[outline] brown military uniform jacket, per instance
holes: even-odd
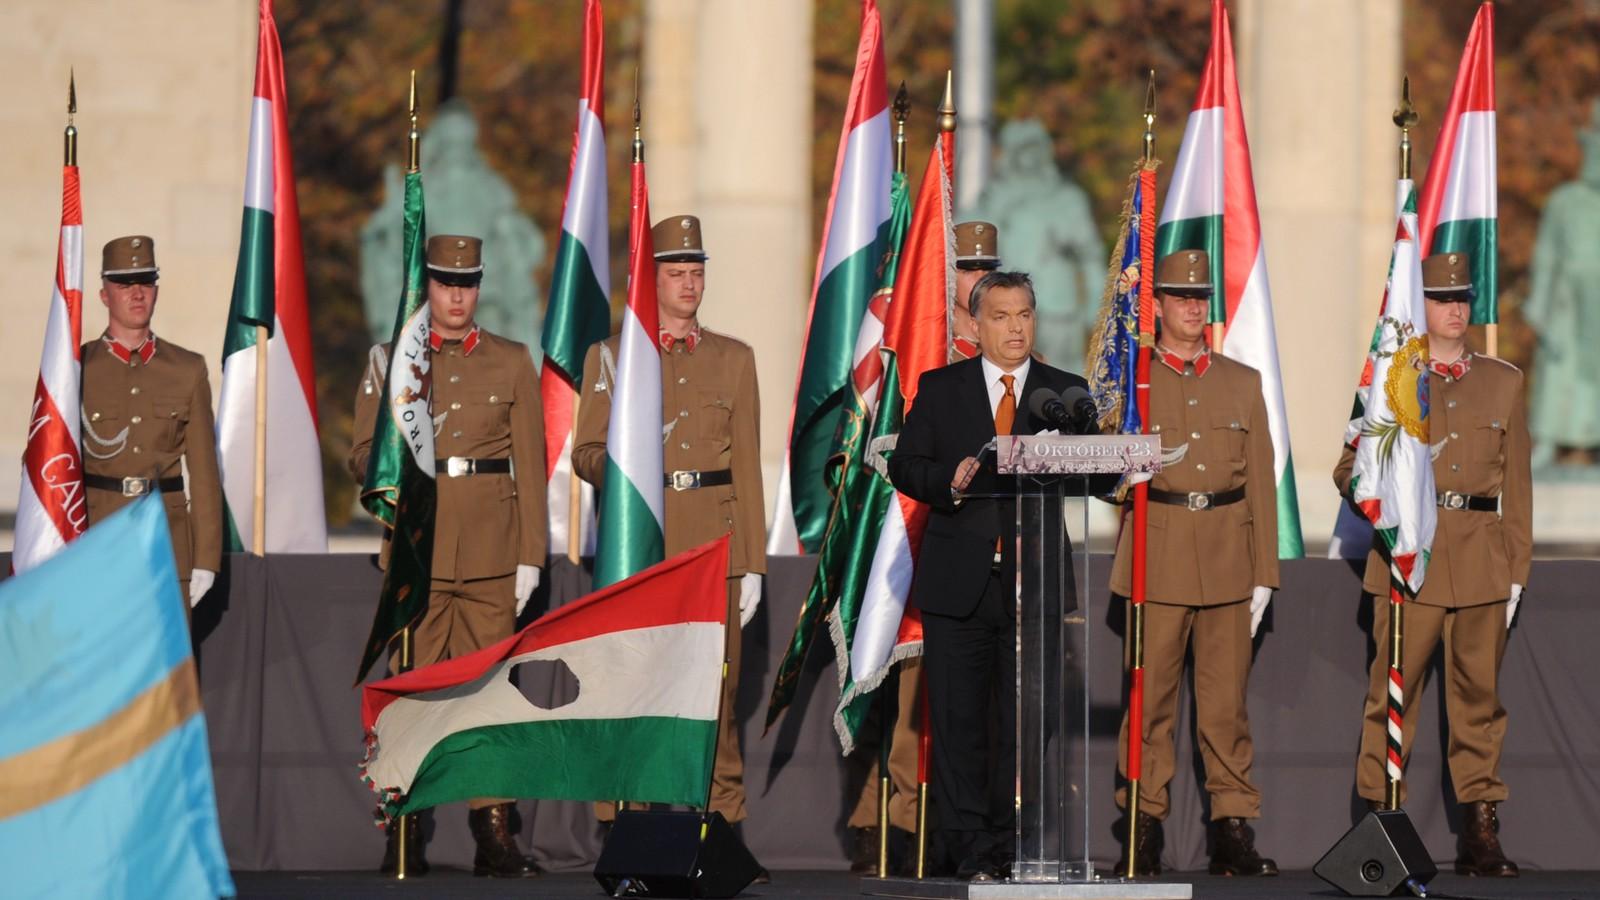
[[[681,491],[665,489],[665,552],[668,557],[712,540],[731,530],[729,577],[766,572],[764,499],[759,451],[759,397],[753,350],[741,341],[701,328],[691,351],[686,340],[675,341],[671,350],[661,350],[665,471],[731,469],[733,483]],[[598,488],[603,486],[613,373],[602,365],[602,345],[615,361],[621,336],[615,335],[591,347],[585,361],[580,406],[572,460],[578,475]]]
[[[1472,355],[1468,370],[1458,379],[1429,372],[1429,426],[1434,445],[1440,448],[1432,463],[1436,491],[1501,498],[1501,512],[1439,509],[1425,581],[1417,602],[1442,607],[1464,607],[1507,600],[1512,583],[1527,585],[1531,567],[1531,450],[1523,397],[1523,375],[1515,366],[1493,357]],[[1369,555],[1362,589],[1380,598],[1389,596],[1388,570],[1375,546]],[[1333,477],[1341,494],[1348,497],[1356,450],[1346,445]]]
[[[1259,372],[1217,353],[1204,354],[1191,367],[1157,349],[1151,360],[1149,428],[1161,438],[1164,466],[1151,482],[1152,488],[1175,493],[1220,492],[1245,487],[1244,500],[1200,512],[1153,501],[1149,503],[1146,599],[1157,603],[1208,607],[1247,599],[1255,586],[1278,587],[1277,504],[1273,449]],[[1125,597],[1131,594],[1132,521],[1131,506],[1124,514],[1111,580],[1112,591]]]
[[[102,338],[81,346],[82,374],[81,439],[86,473],[120,479],[127,477],[180,478],[187,464],[187,498],[183,491],[165,492],[163,497],[180,581],[189,579],[192,568],[220,571],[223,535],[222,494],[215,444],[215,430],[206,362],[201,356],[153,335],[142,348],[130,352]],[[119,492],[89,487],[86,491],[90,524],[98,522],[133,500]]]
[[[440,341],[431,354],[432,397],[436,459],[442,461],[453,456],[487,459],[510,459],[513,471],[453,477],[437,474],[438,502],[433,547],[432,578],[450,581],[499,577],[514,573],[517,565],[546,566],[548,531],[542,403],[538,380],[527,346],[479,328],[462,341]],[[380,361],[380,348],[374,348],[372,360],[357,390],[354,438],[348,464],[358,483],[365,478],[372,433],[382,399],[386,362]],[[391,347],[382,345],[381,360],[386,361]]]

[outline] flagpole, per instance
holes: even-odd
[[[569,491],[568,514],[567,557],[570,563],[578,566],[581,562],[583,523],[581,519],[581,497],[582,483],[575,466],[569,463]],[[571,424],[569,431],[569,446],[575,449],[581,390],[573,391]]]
[[[76,109],[75,70],[69,70],[68,122],[63,134],[64,146],[64,165],[72,167],[77,166],[77,141],[78,133],[74,123]]]
[[[414,68],[410,73],[408,100],[408,111],[410,126],[407,138],[407,172],[412,175],[420,170],[420,134],[418,128],[416,74]],[[396,880],[404,880],[408,877],[410,865],[409,854],[410,831],[418,826],[412,813],[400,817],[396,826]],[[413,667],[414,641],[413,627],[408,624],[401,631],[397,670],[399,674],[408,671]],[[261,384],[260,365],[258,361],[258,385]],[[258,399],[258,416],[263,406]],[[265,343],[258,340],[258,351]],[[258,540],[263,530],[258,528]],[[264,355],[258,352],[258,359]],[[258,398],[261,392],[258,386]]]
[[[1135,859],[1138,833],[1139,794],[1142,780],[1143,708],[1144,694],[1144,618],[1147,586],[1148,508],[1148,481],[1141,481],[1133,487],[1133,503],[1130,617],[1128,636],[1130,673],[1126,772],[1128,777],[1126,877],[1136,877]],[[1140,225],[1139,331],[1135,381],[1135,400],[1142,433],[1149,434],[1150,359],[1154,342],[1153,321],[1153,251],[1154,229]],[[1145,210],[1154,211],[1154,167],[1155,71],[1150,69],[1144,112],[1143,150],[1138,191],[1148,191],[1153,195],[1142,199],[1141,217]],[[1213,328],[1213,344],[1220,344],[1220,328]]]

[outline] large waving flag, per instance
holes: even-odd
[[[1222,0],[1213,0],[1211,45],[1192,112],[1189,116],[1156,237],[1157,258],[1180,249],[1203,248],[1209,253],[1214,289],[1211,320],[1224,325],[1223,354],[1257,369],[1261,375],[1273,445],[1278,504],[1279,558],[1298,558],[1304,554],[1282,378],[1277,349],[1264,245],[1256,200],[1248,141],[1236,78],[1229,17]]]
[[[20,898],[155,898],[232,896],[234,891],[220,835],[205,722],[171,544],[160,496],[142,497],[95,526],[51,560],[0,585],[0,743],[0,863],[6,896]]]
[[[714,754],[725,635],[728,539],[724,536],[543,616],[517,634],[483,650],[364,686],[362,715],[369,744],[362,777],[379,796],[379,817],[385,820],[439,804],[482,796],[604,801],[623,796],[642,801],[701,806],[706,801]],[[532,661],[562,662],[580,684],[577,698],[552,710],[533,705],[509,679],[515,666]]]
[[[622,320],[608,427],[604,488],[601,494],[593,583],[598,588],[617,583],[664,559],[664,472],[661,371],[658,343],[659,325],[654,269],[654,256],[643,145],[636,132],[631,191],[630,260],[627,303]]]
[[[1442,252],[1464,252],[1470,254],[1475,295],[1472,305],[1472,324],[1498,324],[1497,164],[1493,24],[1493,3],[1485,1],[1480,7],[1469,33],[1455,82],[1421,190],[1418,210],[1419,246],[1426,248],[1424,256]]]
[[[437,491],[431,401],[430,317],[426,294],[424,198],[420,171],[410,170],[405,175],[403,209],[403,289],[398,304],[382,402],[376,419],[361,500],[368,512],[391,529],[390,557],[372,627],[357,674],[358,682],[400,632],[421,618],[429,600]]]
[[[83,532],[88,522],[80,447],[80,358],[83,270],[83,229],[78,166],[70,160],[63,168],[62,210],[57,262],[38,377],[28,423],[28,437],[22,460],[23,469],[14,530],[13,571],[21,573],[43,562]]]
[[[1405,199],[1397,229],[1386,293],[1355,398],[1353,415],[1344,442],[1357,448],[1350,485],[1351,499],[1375,528],[1390,561],[1391,591],[1399,600],[1412,600],[1421,589],[1436,521],[1436,508],[1429,426],[1428,351],[1416,193],[1410,180],[1401,180],[1400,190]]]
[[[952,206],[954,179],[954,131],[941,131],[931,152],[900,259],[883,332],[882,383],[868,456],[877,477],[888,483],[881,455],[898,432],[914,401],[922,373],[947,363],[950,338],[948,312],[954,291],[954,242]],[[897,492],[888,500],[875,538],[857,602],[847,602],[843,594],[828,619],[840,672],[840,694],[834,722],[844,753],[851,753],[870,704],[869,696],[882,682],[895,662],[922,653],[922,630],[919,612],[906,603],[928,511],[925,505]]]
[[[586,0],[584,20],[582,78],[560,242],[554,266],[542,334],[543,362],[540,375],[545,427],[551,556],[567,553],[570,541],[586,552],[593,547],[593,531],[587,527],[593,513],[593,490],[586,482],[577,481],[580,493],[577,523],[570,522],[572,478],[571,456],[575,405],[586,352],[590,346],[606,337],[610,327],[610,280],[608,202],[603,104],[604,88],[604,32],[601,0]]]
[[[326,552],[327,540],[310,324],[298,208],[287,124],[288,117],[282,55],[271,0],[260,0],[258,54],[252,107],[241,241],[223,351],[223,374],[217,416],[218,449],[230,550],[250,550],[259,545],[266,552]],[[266,328],[266,369],[265,537],[258,541],[254,532],[258,381],[258,328]]]
[[[856,61],[824,224],[789,435],[768,546],[770,555],[817,551],[827,526],[832,499],[824,478],[824,468],[838,448],[838,437],[848,419],[851,402],[852,353],[868,302],[879,285],[879,275],[890,218],[890,187],[893,165],[882,29],[875,0],[864,0]]]

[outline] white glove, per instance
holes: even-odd
[[[541,575],[540,569],[531,565],[519,565],[516,570],[515,578],[514,595],[516,599],[516,615],[521,616],[532,593],[536,590],[540,583]]]
[[[1507,605],[1506,628],[1510,628],[1515,617],[1520,601],[1521,596],[1524,590],[1523,585],[1513,583],[1511,586],[1511,594]]]
[[[740,628],[745,627],[753,619],[761,600],[763,575],[756,573],[747,573],[741,577],[739,602],[740,618]]]
[[[196,607],[200,601],[215,583],[216,572],[197,568],[192,570],[190,580],[188,601],[191,608]]]
[[[1131,486],[1151,481],[1154,474],[1153,472],[1134,472],[1126,475],[1127,483]]]
[[[1250,627],[1250,637],[1254,639],[1272,596],[1273,588],[1258,585],[1253,588],[1250,603],[1251,622]]]

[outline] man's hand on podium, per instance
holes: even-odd
[[[961,494],[974,478],[979,468],[979,460],[975,457],[968,456],[959,463],[951,482],[951,490],[952,498],[958,502],[961,498]]]
[[[1250,637],[1254,638],[1272,597],[1272,588],[1258,585],[1253,588],[1250,604],[1251,621],[1250,626]]]

